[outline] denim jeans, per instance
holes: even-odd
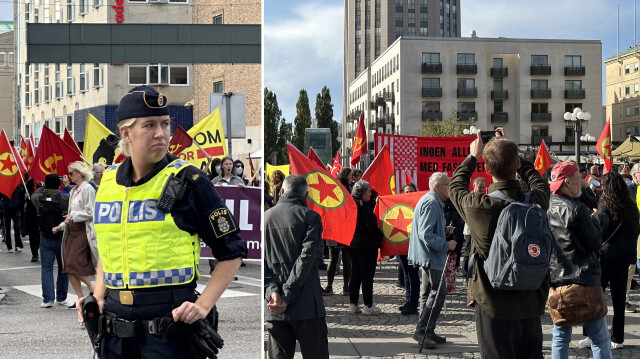
[[[411,306],[417,307],[418,305],[420,293],[420,284],[419,271],[418,267],[413,266],[408,263],[407,255],[399,255],[400,263],[404,273],[405,294],[405,298],[407,302],[409,302]]]
[[[61,302],[67,299],[68,285],[68,276],[62,272],[63,268],[61,250],[62,236],[57,236],[56,239],[50,239],[41,234],[40,239],[41,267],[41,278],[43,295],[43,302],[53,302],[55,297],[57,301]],[[56,291],[54,294],[54,283],[53,268],[54,260],[57,261],[58,269],[58,274],[56,284]]]
[[[583,326],[592,342],[591,350],[592,349],[594,359],[608,359],[612,358],[610,336],[606,321],[606,315],[601,318],[584,324]],[[563,359],[568,358],[568,350],[572,332],[572,326],[562,327],[554,325],[553,330],[553,334],[551,350],[552,354],[552,359]]]

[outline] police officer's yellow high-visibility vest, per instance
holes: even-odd
[[[197,235],[191,235],[177,227],[171,214],[167,214],[156,208],[157,201],[170,174],[175,174],[191,164],[187,161],[175,160],[153,177],[150,181],[139,186],[127,187],[116,184],[116,174],[118,165],[113,165],[104,171],[100,189],[97,193],[94,211],[94,224],[97,235],[98,249],[104,273],[104,280],[107,287],[113,289],[157,287],[183,284],[192,281],[194,276],[199,277],[197,266],[200,254],[200,247]]]

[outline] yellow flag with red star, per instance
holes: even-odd
[[[21,173],[16,156],[8,139],[3,129],[0,133],[0,192],[10,198],[16,188],[22,181]]]
[[[351,243],[355,229],[358,206],[341,183],[334,178],[324,169],[314,163],[288,141],[287,147],[290,163],[291,174],[300,174],[306,178],[308,186],[307,204],[309,208],[319,213],[322,219],[323,229],[322,238],[347,245]]]
[[[399,255],[407,255],[414,211],[415,207],[422,196],[429,191],[421,191],[395,195],[379,196],[374,212],[378,218],[380,228],[383,233],[383,240],[382,247],[380,251],[380,256]]]

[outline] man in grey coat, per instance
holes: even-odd
[[[290,175],[284,181],[282,187],[282,195],[276,206],[265,212],[264,273],[265,299],[266,305],[264,318],[269,335],[268,350],[270,358],[294,358],[296,339],[300,344],[301,353],[304,358],[329,358],[328,350],[327,327],[325,319],[326,314],[322,298],[319,272],[316,263],[316,254],[321,244],[322,225],[320,215],[307,207],[306,202],[308,186],[304,177],[300,175]]]

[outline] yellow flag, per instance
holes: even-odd
[[[108,165],[112,164],[119,153],[118,146],[119,139],[89,112],[87,119],[83,149],[83,157],[92,164],[100,162]]]
[[[219,157],[223,157],[227,155],[227,151],[225,138],[219,108],[217,108],[211,113],[186,132],[194,139],[194,144],[180,153],[178,157],[184,160],[188,160],[199,168],[203,168],[203,164],[208,165],[208,155],[214,158]],[[198,148],[197,143],[202,149]]]
[[[276,170],[280,170],[285,176],[285,177],[289,175],[290,173],[290,165],[283,165],[275,166],[268,163],[266,163],[266,171],[267,179],[270,183],[271,177],[271,173]]]

